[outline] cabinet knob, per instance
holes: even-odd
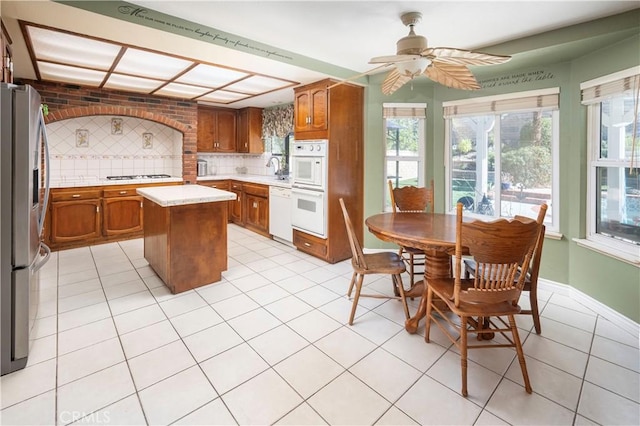
[[[311,247],[311,244],[307,242],[306,242],[303,244],[307,247]]]
[[[127,194],[127,191],[120,191],[119,193],[122,195]]]
[[[79,198],[82,196],[79,194],[74,194],[73,193],[72,198]]]

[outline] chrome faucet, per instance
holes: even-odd
[[[280,160],[278,157],[273,156],[271,157],[270,157],[266,165],[266,167],[271,167],[273,164],[273,160],[276,160],[277,162],[277,166],[275,169],[275,173],[278,177],[281,175]]]

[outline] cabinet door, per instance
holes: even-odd
[[[60,201],[51,203],[51,231],[50,238],[53,243],[60,243],[93,239],[101,237],[100,222],[100,199],[94,199],[92,200],[70,201]]]
[[[236,113],[234,110],[216,110],[215,144],[215,151],[220,152],[236,152],[236,141],[237,133],[236,122],[237,124]]]
[[[215,114],[212,110],[203,108],[198,108],[197,115],[197,150],[200,152],[214,152],[214,138]]]
[[[264,144],[262,138],[262,109],[249,107],[239,111],[238,116],[238,127],[237,148],[237,152],[250,153],[264,153]]]
[[[261,233],[268,233],[268,200],[269,199],[249,194],[245,194],[245,226]]]
[[[143,223],[142,196],[127,196],[129,197],[107,198],[103,199],[103,231],[105,236],[117,235],[140,232],[143,230]]]
[[[294,104],[294,132],[303,132],[309,129],[309,123],[311,111],[310,91],[302,91],[295,93]]]
[[[328,126],[328,118],[327,89],[323,88],[318,88],[310,91],[311,112],[309,122],[309,130],[327,130]]]
[[[234,200],[229,201],[229,213],[230,221],[240,225],[244,225],[243,214],[243,206],[244,198],[243,193],[242,184],[232,182],[230,185],[230,191],[235,193],[237,198]]]

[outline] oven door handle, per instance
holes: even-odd
[[[292,187],[291,191],[293,196],[293,194],[297,194],[295,193],[307,196],[311,196],[319,198],[323,197],[324,193],[323,191],[317,191],[296,187]]]

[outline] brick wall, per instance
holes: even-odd
[[[42,96],[42,102],[49,106],[49,115],[44,119],[47,123],[84,116],[98,115],[130,116],[158,122],[173,128],[182,133],[183,137],[182,158],[183,179],[185,183],[195,183],[197,174],[196,166],[197,156],[197,103],[192,101],[119,91],[85,87],[69,84],[40,82],[23,80],[21,83],[32,85]]]

